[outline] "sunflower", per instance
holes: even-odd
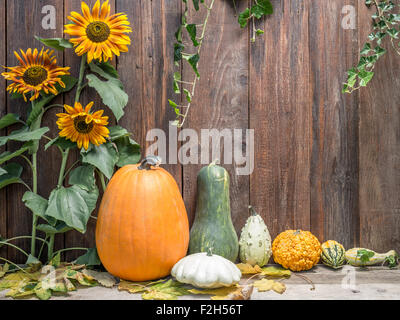
[[[6,88],[11,94],[16,92],[22,94],[26,102],[27,100],[25,94],[31,92],[32,92],[32,96],[30,100],[32,101],[38,98],[41,91],[43,90],[46,94],[51,93],[57,96],[58,92],[54,84],[58,83],[61,87],[65,88],[65,85],[59,76],[69,75],[69,67],[61,67],[57,66],[57,61],[53,51],[46,50],[42,49],[39,53],[37,49],[32,50],[30,47],[25,53],[21,48],[22,59],[18,52],[14,52],[21,66],[7,67],[11,71],[2,73],[2,76],[7,80],[14,81]]]
[[[82,15],[77,12],[71,12],[68,18],[73,23],[65,25],[65,33],[76,37],[68,40],[76,47],[75,51],[80,57],[87,52],[87,62],[90,63],[93,59],[106,62],[113,59],[113,54],[120,56],[120,52],[128,52],[128,47],[131,43],[129,36],[125,34],[132,32],[129,21],[127,19],[127,15],[123,13],[119,13],[110,15],[111,8],[108,0],[103,3],[100,9],[100,0],[97,0],[91,12],[86,2],[81,2]]]
[[[106,142],[105,138],[109,136],[109,131],[107,127],[108,123],[108,116],[103,116],[103,109],[92,114],[89,112],[94,103],[92,102],[87,105],[84,110],[80,103],[76,102],[74,108],[65,104],[64,107],[67,113],[63,113],[57,114],[58,119],[57,124],[60,130],[59,136],[71,140],[72,142],[76,142],[79,149],[83,146],[86,151],[89,147],[89,142],[97,146],[98,146]]]

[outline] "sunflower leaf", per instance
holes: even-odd
[[[63,222],[68,226],[82,233],[86,231],[87,222],[91,214],[95,209],[98,197],[98,188],[89,192],[75,185],[69,188],[65,188],[63,187],[55,189],[50,195],[47,209],[45,214]]]
[[[95,248],[91,248],[84,254],[76,259],[74,262],[75,264],[89,266],[100,266],[101,264],[101,262],[97,252],[97,249]]]
[[[112,179],[111,178],[114,172],[114,168],[118,161],[118,155],[116,150],[112,143],[108,143],[98,146],[91,146],[86,152],[83,148],[81,152],[82,158],[82,162],[86,164],[90,164],[94,166],[100,170],[108,179]]]
[[[128,102],[128,96],[123,89],[121,81],[115,78],[110,76],[107,81],[103,81],[93,74],[89,74],[87,77],[88,81],[88,85],[96,90],[102,99],[103,103],[109,107],[114,114],[118,122],[124,114],[123,108],[124,109]]]
[[[24,142],[31,141],[40,140],[43,135],[49,131],[49,127],[45,127],[35,130],[31,131],[26,127],[25,127],[20,130],[13,131],[10,135],[0,137],[0,146],[6,145],[5,144],[9,141],[15,141]]]
[[[74,185],[76,185],[87,191],[90,191],[96,188],[96,182],[94,172],[94,167],[90,165],[84,165],[86,166],[82,166],[75,168],[70,174],[69,180],[69,184]]]
[[[128,137],[124,137],[119,139],[115,141],[116,146],[118,150],[118,162],[115,164],[119,167],[122,167],[126,165],[135,164],[136,164],[140,161],[141,157],[141,149],[139,144],[137,143],[132,139]]]
[[[75,148],[77,145],[77,144],[63,137],[56,137],[56,138],[52,140],[45,145],[45,151],[47,151],[52,145],[57,146],[63,149],[63,150]]]
[[[43,38],[36,36],[35,35],[35,39],[39,41],[43,44],[51,48],[55,49],[59,51],[64,51],[65,48],[73,48],[73,44],[67,40],[62,38]]]
[[[14,152],[10,152],[8,151],[1,154],[0,155],[0,165],[12,159],[21,155],[30,149],[32,143],[28,142],[29,143],[24,144],[24,146],[18,150]]]
[[[18,115],[10,113],[0,119],[0,130],[16,123],[21,122],[21,121]]]
[[[25,205],[28,208],[35,214],[39,216],[47,222],[53,225],[57,224],[56,223],[56,220],[52,217],[48,216],[45,214],[48,206],[48,201],[40,196],[32,192],[28,191],[23,195],[22,201]]]
[[[0,189],[1,189],[11,184],[20,183],[24,182],[20,179],[20,177],[22,173],[23,169],[21,165],[17,163],[10,163],[1,168],[7,173],[0,175]]]

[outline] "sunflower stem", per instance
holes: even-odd
[[[62,185],[64,180],[64,175],[68,159],[69,151],[69,149],[66,149],[66,150],[62,152],[62,161],[59,176],[58,183],[58,187],[59,189]]]
[[[78,102],[80,98],[81,93],[85,85],[83,85],[84,76],[86,67],[87,56],[85,53],[82,57],[80,67],[79,73],[79,77],[77,87],[75,98],[75,102]]]
[[[102,172],[98,171],[101,183],[103,190],[104,193],[106,190],[106,184],[104,174]]]
[[[53,257],[54,244],[55,238],[55,234],[52,234],[48,237],[50,237],[49,241],[48,250],[48,261],[52,261],[51,260]]]

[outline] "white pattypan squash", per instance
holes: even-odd
[[[253,208],[249,206],[250,211],[252,215],[248,219],[245,225],[242,230],[239,243],[239,248],[240,252],[239,254],[241,262],[249,264],[253,266],[258,265],[261,267],[267,264],[272,254],[271,245],[271,239],[270,234],[266,225],[261,216],[257,214]]]
[[[192,285],[199,288],[218,288],[231,286],[239,282],[241,278],[241,272],[235,264],[221,256],[212,254],[209,250],[208,254],[204,252],[190,255],[185,257],[176,263],[173,268],[171,274],[179,282]]]

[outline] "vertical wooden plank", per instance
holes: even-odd
[[[160,129],[165,132],[167,139],[166,149],[168,154],[170,144],[169,127],[169,122],[174,120],[175,113],[168,103],[168,99],[173,99],[174,93],[172,85],[174,69],[173,58],[173,44],[175,40],[174,35],[180,22],[181,1],[137,1],[121,0],[117,2],[118,11],[123,11],[127,13],[132,24],[133,31],[132,37],[132,45],[129,52],[122,55],[118,60],[118,68],[121,79],[130,98],[125,117],[121,120],[121,124],[133,133],[133,137],[142,145],[142,153],[144,157],[147,148],[154,142],[146,142],[146,135],[150,129]],[[171,162],[171,156],[167,156],[166,164],[162,166],[171,173],[180,186],[182,181],[181,165]]]
[[[359,144],[360,152],[360,241],[362,246],[379,251],[387,251],[391,249],[400,250],[400,199],[399,195],[400,185],[400,111],[399,106],[400,96],[398,71],[400,67],[400,59],[391,47],[390,43],[387,38],[383,45],[389,51],[377,64],[375,70],[375,76],[368,86],[360,91],[360,125],[359,130],[360,140]],[[372,28],[371,23],[371,17],[373,10],[368,10],[365,6],[360,4],[359,9],[359,25],[360,33],[359,42],[361,48]]]
[[[268,31],[250,46],[250,128],[255,129],[255,169],[250,181],[250,196],[251,202],[266,221],[272,237],[286,229],[300,229],[310,230],[310,153],[311,117],[309,37],[309,9],[312,1],[285,0],[274,3],[276,12],[264,21],[261,27]]]
[[[342,94],[342,83],[346,80],[346,71],[358,62],[358,48],[357,43],[358,29],[342,29],[342,10],[345,5],[352,5],[355,13],[359,1],[338,0],[336,1],[310,1],[310,51],[312,90],[312,145],[311,168],[311,229],[321,241],[332,239],[339,241],[347,248],[355,246],[358,242],[359,227],[358,202],[358,103],[357,94],[350,95]]]
[[[65,234],[65,248],[71,248],[78,247],[91,248],[95,247],[95,232],[96,222],[94,219],[90,218],[88,222],[86,234],[82,234],[76,231],[71,231]],[[101,99],[94,89],[86,87],[80,98],[80,102],[84,105],[86,105],[92,101],[94,101],[93,111],[101,109],[105,111],[105,115],[109,116],[111,126],[115,121],[112,112],[103,104]],[[81,58],[76,55],[74,50],[67,50],[65,53],[65,64],[71,67],[71,74],[76,77],[78,77]],[[82,14],[81,7],[81,0],[66,0],[64,6],[64,22],[65,24],[69,23],[68,17],[73,10]],[[81,251],[71,251],[66,254],[66,260],[71,261],[84,253]],[[71,92],[70,94],[66,95],[64,103],[70,105],[74,105],[75,92]],[[79,151],[70,154],[69,159],[69,166],[73,164],[79,157]],[[115,13],[115,0],[112,0],[108,2],[111,6],[111,14]],[[90,0],[84,2],[92,9],[96,1],[97,0]],[[114,58],[112,62],[116,66],[116,59]],[[102,194],[102,192],[99,197],[98,203],[99,205]],[[92,216],[97,216],[97,211],[92,214]],[[70,38],[70,35],[64,35],[65,38]]]
[[[62,26],[63,4],[63,0],[39,0],[32,2],[27,2],[23,0],[15,0],[11,1],[7,1],[7,24],[9,27],[7,31],[7,65],[12,66],[19,64],[12,51],[25,50],[29,48],[42,48],[41,43],[34,39],[35,35],[46,38],[50,38],[58,36],[62,33]],[[32,215],[30,211],[26,209],[21,200],[22,197],[26,190],[22,185],[11,185],[8,190],[8,237],[31,234]],[[42,142],[40,149],[38,160],[38,193],[47,198],[51,189],[56,186],[57,179],[56,174],[56,164],[60,162],[60,158],[57,154],[57,150],[51,150],[44,154]],[[42,28],[42,19],[44,16],[41,9],[47,5],[55,6],[56,12],[56,30]],[[8,99],[7,110],[9,112],[26,115],[26,111],[29,105],[22,100],[12,100]],[[43,125],[49,127],[54,133],[57,126],[53,111],[46,115]],[[25,262],[26,258],[14,250],[9,249],[9,260],[20,262]],[[30,184],[32,182],[30,169],[23,162],[24,168],[23,179]],[[28,250],[30,241],[25,239],[17,244]],[[57,61],[61,66],[63,63],[62,54],[57,52]],[[61,246],[64,240],[59,238],[56,243],[56,246]],[[12,143],[9,147],[14,150],[18,144]]]
[[[0,0],[0,42],[4,44],[0,51],[0,65],[6,65],[6,53],[7,49],[6,40],[6,0]],[[5,237],[7,236],[7,188],[0,189],[0,236]],[[6,82],[1,76],[0,81],[0,118],[4,116],[7,112],[7,102],[6,98],[7,94],[5,90],[6,88]],[[8,248],[4,247],[0,249],[0,257],[6,257]],[[0,130],[0,135],[6,135],[6,130]],[[7,149],[4,147],[0,147],[0,154]]]
[[[185,127],[196,130],[199,138],[199,164],[191,164],[183,166],[184,178],[184,197],[190,220],[192,224],[195,213],[197,186],[197,174],[204,165],[200,164],[201,146],[206,143],[201,138],[201,129],[216,129],[221,131],[226,128],[233,134],[233,129],[240,129],[244,131],[248,128],[248,33],[240,28],[234,13],[234,9],[230,2],[220,1],[215,1],[214,6],[208,24],[205,38],[200,56],[199,69],[201,77],[197,85],[195,94]],[[230,176],[231,216],[236,229],[239,233],[248,216],[249,194],[249,175],[237,175],[236,171],[238,167],[232,158],[232,164],[224,163],[223,156],[224,149],[221,147],[220,165],[228,170]],[[202,7],[202,13],[195,13],[193,8],[190,13],[190,23],[203,23],[206,11]],[[191,82],[195,74],[185,62],[184,73],[184,79]],[[247,2],[238,3],[239,10],[243,10]],[[209,163],[213,161],[210,153]],[[221,144],[225,141],[221,138]],[[246,149],[245,143],[242,148]]]

